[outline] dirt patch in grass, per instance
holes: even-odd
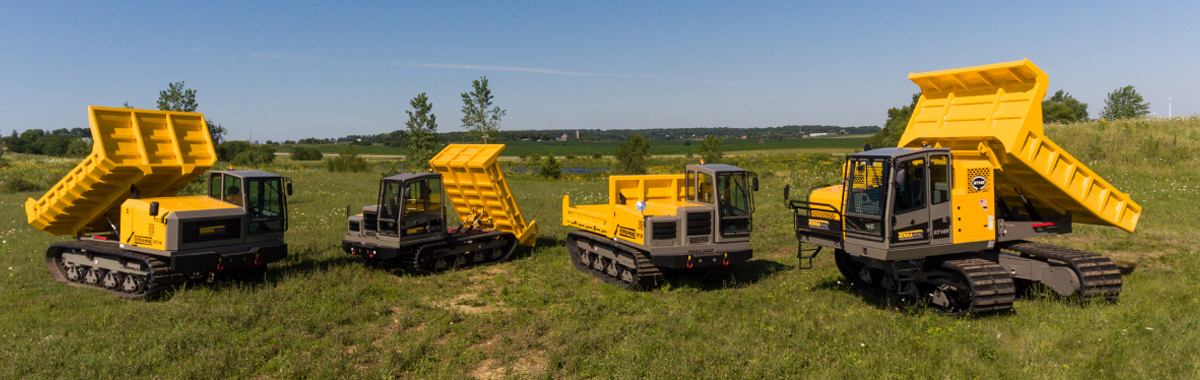
[[[493,304],[487,304],[478,300],[478,295],[474,293],[465,293],[457,296],[450,300],[434,303],[439,307],[456,310],[468,314],[480,314],[496,312],[505,312],[513,310],[504,306],[504,301],[498,301]]]
[[[546,372],[548,361],[545,350],[537,350],[535,351],[527,351],[509,366],[505,366],[502,362],[494,358],[489,358],[482,361],[479,364],[471,373],[474,378],[482,380],[500,379],[512,377],[523,378],[535,378],[539,377]]]

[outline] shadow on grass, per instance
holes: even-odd
[[[828,278],[817,283],[812,289],[839,291],[858,297],[864,303],[881,310],[903,313],[909,315],[919,315],[928,311],[926,299],[914,299],[901,297],[893,294],[879,292],[850,284],[846,279],[840,278]]]
[[[825,279],[815,285],[813,289],[827,290],[844,292],[858,297],[866,304],[873,306],[877,309],[903,313],[909,315],[918,315],[930,312],[935,312],[929,309],[929,299],[927,295],[916,298],[901,297],[889,292],[882,292],[853,285],[841,278]],[[1113,303],[1117,300],[1083,300],[1076,296],[1062,296],[1043,284],[1024,281],[1016,281],[1016,299],[1058,302],[1081,308],[1096,304],[1105,305]],[[1016,307],[1003,312],[974,315],[968,317],[988,317],[1012,315],[1016,315]]]
[[[775,274],[793,267],[769,260],[750,260],[727,269],[718,267],[706,270],[672,269],[663,270],[664,281],[673,288],[692,288],[711,291],[729,288],[737,288],[756,283]]]
[[[203,287],[215,290],[236,287],[247,287],[252,288],[273,286],[285,279],[299,275],[326,271],[332,268],[355,264],[361,264],[361,259],[348,255],[330,256],[326,254],[331,248],[327,247],[323,249],[314,248],[290,249],[288,253],[288,257],[280,261],[268,264],[265,271],[255,271],[250,268],[241,268],[215,273],[211,276],[202,274],[196,275],[185,282],[176,286],[175,292],[182,288]],[[166,291],[158,300],[165,300],[173,296],[174,291]]]

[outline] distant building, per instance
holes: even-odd
[[[559,141],[566,141],[569,139],[568,135],[564,133],[558,140]]]
[[[812,133],[807,136],[809,137],[815,137],[828,135],[830,133]]]

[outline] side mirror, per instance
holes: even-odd
[[[755,174],[755,176],[751,177],[751,187],[752,191],[756,191],[755,192],[759,190],[759,183],[758,178]]]
[[[160,208],[159,202],[151,202],[149,206],[149,215],[152,216],[157,216],[159,213],[159,206]]]
[[[639,212],[643,212],[646,210],[647,206],[646,202],[642,201],[639,201],[636,203],[636,207]]]
[[[893,182],[894,186],[899,187],[903,186],[906,181],[906,169],[898,169],[894,177]]]
[[[288,197],[292,196],[293,192],[293,186],[291,182],[288,182],[286,185],[286,193]]]
[[[791,199],[790,198],[790,184],[787,185],[786,184],[783,190],[783,196],[785,200]]]
[[[411,188],[409,187],[405,187],[402,192],[403,198],[407,199],[411,199]]]

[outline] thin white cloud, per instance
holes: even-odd
[[[616,76],[611,74],[566,71],[553,69],[518,67],[462,64],[425,63],[405,62],[388,62],[389,65],[424,68],[456,69],[494,71],[523,72],[558,75],[596,77],[609,76]]]
[[[593,77],[635,78],[695,83],[702,83],[735,86],[743,86],[742,84],[731,82],[649,75],[629,74],[598,73],[570,71],[546,68],[501,66],[470,64],[412,62],[402,61],[347,61],[327,60],[296,57],[285,53],[269,52],[252,53],[253,57],[263,58],[296,60],[331,63],[344,63],[397,66],[419,68],[489,71],[522,72],[540,74],[570,76]]]
[[[594,77],[607,77],[638,78],[684,82],[742,86],[741,84],[730,82],[648,75],[578,72],[544,68],[528,67],[495,66],[485,65],[406,62],[388,62],[389,65],[424,68],[455,69],[469,70],[492,71],[524,72],[555,75]]]

